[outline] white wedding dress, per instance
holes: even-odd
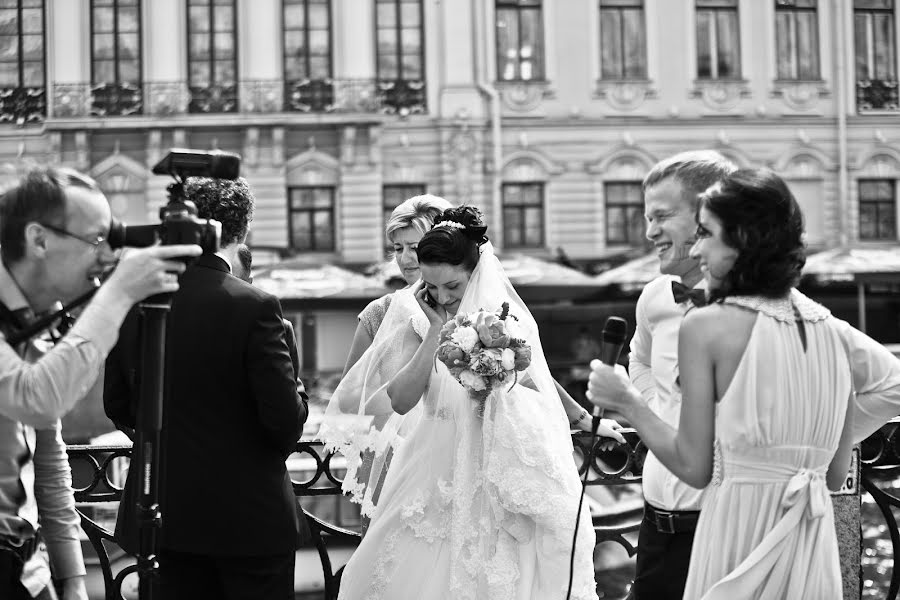
[[[403,339],[417,339],[409,330],[423,333],[428,324],[409,291],[398,292],[372,347],[373,355],[359,367],[362,375],[349,373],[336,392],[320,435],[343,452],[352,465],[345,486],[371,516],[370,528],[343,571],[339,600],[564,600],[568,584],[569,566],[580,488],[567,419],[548,371],[534,320],[509,283],[491,249],[486,246],[459,308],[464,314],[481,308],[493,310],[506,300],[534,354],[527,373],[537,391],[518,383],[510,389],[495,390],[488,398],[483,416],[477,415],[476,404],[442,364],[436,361],[427,389],[416,410],[403,417],[386,413],[384,388],[392,367],[390,354],[400,354]],[[584,506],[576,549],[572,599],[597,599],[592,556],[595,539],[589,512]],[[374,429],[354,436],[335,415],[351,413],[356,403],[356,414],[374,418]],[[378,480],[390,447],[394,453],[376,504],[367,482]],[[374,467],[364,473],[358,457],[366,449],[375,453]]]

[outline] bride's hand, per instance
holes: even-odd
[[[613,419],[601,418],[598,430],[598,435],[604,437],[599,442],[599,448],[604,451],[612,450],[616,446],[616,442],[622,444],[626,444],[626,439],[618,432],[623,428],[618,422]]]
[[[430,325],[442,326],[446,320],[439,312],[437,307],[430,304],[428,300],[430,298],[424,281],[420,279],[413,287],[415,299],[428,319]]]

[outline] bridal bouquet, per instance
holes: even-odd
[[[499,310],[492,312],[481,310],[468,314],[460,314],[443,325],[435,358],[445,364],[451,373],[468,392],[470,397],[479,403],[479,413],[483,414],[485,401],[492,390],[506,384],[515,385],[518,371],[524,371],[531,363],[531,348],[525,340],[515,337],[511,331],[509,319],[517,320],[515,316],[509,314],[509,304],[505,301]]]

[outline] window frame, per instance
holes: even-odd
[[[600,59],[600,80],[605,81],[645,81],[648,77],[647,25],[645,5],[644,0],[630,0],[630,3],[624,2],[609,2],[609,0],[598,0],[599,15]],[[638,12],[643,35],[643,43],[641,49],[641,60],[640,73],[633,75],[628,74],[625,43],[625,21],[624,16],[626,12]],[[616,66],[621,75],[617,76],[605,74],[606,68],[603,58],[604,57],[603,46],[606,43],[603,34],[604,15],[615,13],[619,15],[619,37],[620,45],[619,49],[620,61]]]
[[[314,2],[314,0],[282,0],[282,30],[282,65],[285,81],[288,85],[298,83],[304,80],[332,80],[334,73],[334,25],[332,4],[330,0],[325,0],[321,2]],[[309,62],[312,56],[310,49],[310,22],[309,17],[311,1],[317,4],[324,4],[327,9],[328,50],[327,54],[328,64],[328,75],[323,78],[313,78]],[[305,78],[297,79],[287,79],[289,58],[296,60],[300,57],[289,57],[287,50],[286,36],[289,31],[302,31],[306,42],[306,51],[301,58],[304,64]],[[299,5],[303,7],[304,17],[304,25],[302,29],[288,29],[286,14],[289,5]]]
[[[501,203],[503,230],[503,247],[514,249],[539,249],[546,248],[547,242],[547,224],[545,215],[546,201],[546,181],[503,181],[501,185]],[[508,211],[517,210],[520,214],[519,236],[522,241],[526,239],[526,231],[525,212],[530,208],[534,208],[535,205],[520,202],[511,204],[507,198],[506,190],[512,187],[534,187],[538,189],[540,201],[538,205],[540,217],[540,239],[538,243],[523,243],[514,244],[510,242]]]
[[[547,77],[546,41],[545,36],[543,0],[494,0],[495,30],[495,58],[496,78],[498,82],[523,83],[545,82]],[[517,31],[515,76],[509,79],[502,77],[502,57],[498,33],[499,29],[499,16],[501,9],[505,11],[514,11],[516,15]],[[536,39],[539,45],[532,60],[534,67],[532,77],[528,79],[522,78],[522,42],[521,38],[522,24],[522,14],[527,11],[533,11],[537,13],[536,21],[538,28]]]
[[[794,4],[785,4],[786,1],[795,2],[797,0],[775,0],[775,29],[776,79],[780,81],[821,81],[821,60],[819,27],[818,0],[807,0],[813,6],[798,6]],[[789,57],[789,74],[783,74],[781,70],[782,61],[778,58],[780,54],[779,15],[786,15],[790,30],[787,34],[794,54]],[[801,48],[800,30],[798,26],[800,15],[812,15],[812,29],[814,39],[806,40],[806,48]],[[816,61],[812,73],[801,73],[800,57],[805,54],[809,54]]]
[[[47,89],[48,68],[47,35],[47,0],[39,0],[41,19],[41,61],[27,61],[23,60],[24,41],[23,22],[22,13],[25,8],[37,8],[35,7],[23,7],[23,0],[17,0],[16,9],[16,19],[17,31],[15,35],[17,55],[15,61],[17,68],[17,84],[12,86],[4,86],[0,85],[0,89]],[[40,85],[26,85],[24,75],[25,62],[31,63],[40,62],[42,75]],[[11,60],[3,63],[13,63]]]
[[[702,81],[734,81],[743,79],[743,64],[741,48],[740,13],[740,6],[738,0],[695,0],[695,27],[697,80]],[[734,38],[736,63],[733,67],[734,73],[724,76],[719,74],[719,53],[718,42],[720,38],[717,17],[721,14],[733,13],[735,21],[735,40]],[[701,12],[711,13],[710,37],[709,41],[710,61],[710,71],[708,75],[700,75],[700,24]]]
[[[336,196],[337,188],[333,185],[293,185],[287,187],[287,207],[288,217],[287,221],[288,231],[288,240],[290,249],[311,252],[335,252],[337,248],[336,205]],[[294,192],[302,192],[302,190],[326,190],[330,192],[330,208],[321,208],[314,206],[307,208],[293,208]],[[315,215],[324,212],[328,212],[331,231],[331,245],[327,247],[317,247],[316,240]],[[309,247],[298,245],[294,237],[294,217],[298,214],[307,214],[310,234],[310,243]]]
[[[897,180],[889,178],[862,178],[857,180],[857,212],[859,240],[875,242],[888,241],[894,242],[898,240],[897,211]],[[890,183],[891,198],[862,198],[862,186],[867,183]],[[875,236],[863,236],[861,228],[862,215],[864,205],[874,208]],[[893,216],[891,223],[892,230],[889,235],[885,235],[880,231],[879,216],[886,205]]]
[[[647,241],[645,235],[646,230],[644,212],[644,193],[641,180],[612,180],[603,182],[604,196],[604,238],[606,246],[619,245],[635,247],[646,245]],[[620,209],[625,211],[625,227],[623,239],[614,238],[610,235],[611,231],[611,224],[610,213],[611,209]],[[622,186],[636,187],[639,193],[639,201],[635,203],[617,200],[611,201],[611,187],[624,187]],[[629,209],[635,209],[636,217],[641,223],[640,232],[634,240],[630,240],[631,225],[629,214]]]
[[[419,13],[419,47],[418,51],[421,73],[419,78],[410,78],[405,75],[403,59],[404,55],[402,35],[404,28],[401,8],[403,4],[413,4],[408,0],[373,0],[375,5],[375,57],[376,79],[381,82],[411,81],[416,82],[425,82],[426,65],[425,14],[423,0],[415,0]],[[395,36],[396,52],[391,58],[396,60],[396,66],[397,76],[392,78],[383,76],[381,63],[382,53],[378,39],[378,33],[383,29],[389,29],[382,26],[379,20],[378,4],[395,4],[396,21],[393,28]]]
[[[141,87],[143,83],[143,29],[142,0],[135,0],[129,7],[134,6],[137,10],[137,28],[136,32],[137,38],[137,64],[138,80],[133,82],[123,81],[120,71],[120,61],[118,39],[120,34],[119,25],[119,9],[121,0],[105,0],[113,4],[96,6],[97,0],[90,0],[89,6],[90,14],[90,51],[91,85],[96,86],[102,83],[117,85],[124,83],[134,83]],[[110,8],[113,12],[113,20],[114,52],[113,61],[114,81],[102,82],[96,80],[96,70],[95,63],[99,61],[95,57],[94,35],[99,35],[95,28],[95,12],[96,8]],[[102,32],[106,34],[111,32]]]
[[[232,10],[231,31],[221,33],[231,33],[233,40],[233,50],[232,65],[235,79],[226,85],[217,79],[215,65],[216,61],[215,36],[220,32],[215,29],[215,7],[226,5],[220,4],[220,0],[208,0],[203,4],[193,4],[193,0],[188,0],[185,4],[187,15],[186,31],[187,39],[186,55],[187,61],[187,84],[189,90],[199,89],[204,90],[215,88],[226,89],[233,88],[235,93],[235,107],[228,112],[237,112],[237,89],[240,82],[239,61],[239,37],[237,16],[238,8],[238,0],[231,0],[229,5]],[[209,57],[203,61],[192,58],[191,44],[192,34],[204,34],[209,35]],[[191,10],[194,6],[206,8],[210,26],[208,32],[192,32],[191,25]],[[194,82],[191,71],[191,64],[205,62],[210,68],[209,83],[201,85]]]
[[[856,80],[878,80],[876,63],[877,55],[874,28],[874,15],[889,15],[887,21],[890,25],[892,30],[888,40],[890,44],[891,55],[890,59],[893,69],[891,81],[897,81],[898,77],[897,50],[896,6],[892,0],[889,8],[881,8],[871,7],[861,8],[857,7],[858,0],[854,0],[853,5],[854,38],[856,37],[856,25],[857,17],[861,15],[867,15],[866,34],[866,63],[867,71],[864,77],[859,72],[858,40],[854,39],[854,55],[855,62]]]

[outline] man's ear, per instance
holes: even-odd
[[[34,222],[30,222],[25,227],[24,233],[25,255],[30,256],[43,257],[47,251],[47,236],[46,229],[38,223]]]

